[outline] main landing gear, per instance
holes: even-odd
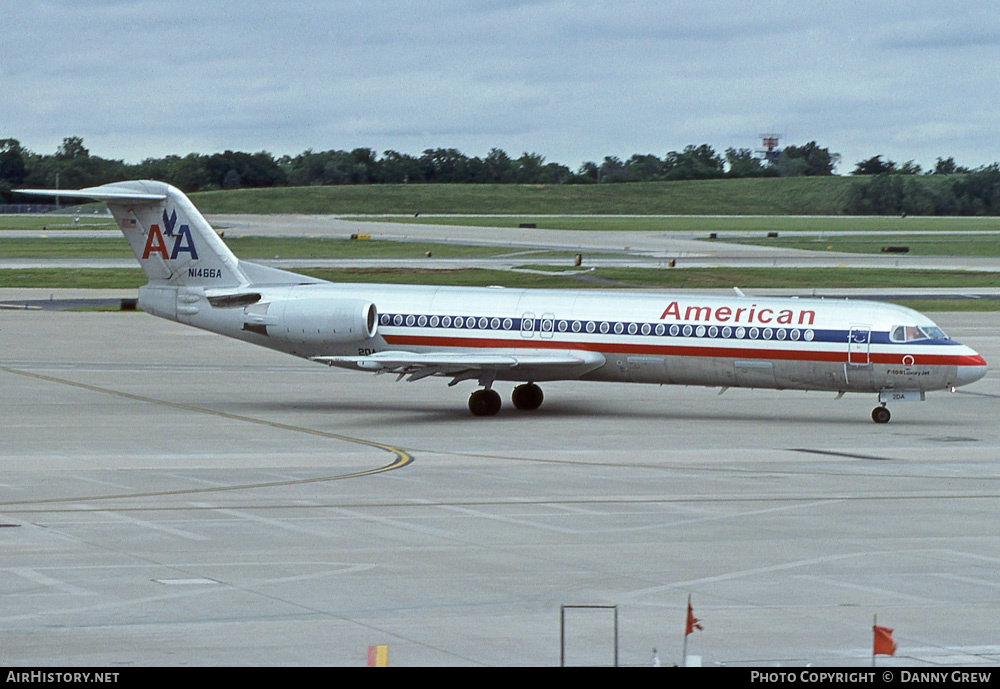
[[[473,415],[478,416],[492,416],[497,414],[501,407],[501,400],[499,394],[495,391],[489,388],[475,391],[470,395],[469,402],[469,408]]]
[[[497,392],[488,387],[484,389],[474,391],[469,397],[469,408],[474,416],[492,416],[497,414],[501,407],[501,398]],[[541,388],[532,382],[516,386],[512,394],[512,402],[517,409],[528,411],[537,409],[542,403],[544,397]]]
[[[879,406],[875,407],[872,412],[872,419],[875,423],[882,424],[888,423],[891,417],[890,411],[887,408],[884,403]]]
[[[520,410],[531,411],[539,408],[542,403],[544,397],[541,388],[533,383],[527,383],[515,387],[512,393],[512,402],[516,408]]]

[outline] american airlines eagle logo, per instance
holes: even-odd
[[[176,228],[177,218],[176,210],[172,211],[169,217],[164,209],[162,219],[165,230],[161,231],[159,224],[152,224],[150,228],[142,255],[142,259],[148,259],[151,254],[158,254],[165,260],[172,260],[177,258],[180,253],[188,253],[195,261],[198,257],[189,226],[185,223]],[[173,242],[168,251],[168,244],[166,238],[170,238]]]

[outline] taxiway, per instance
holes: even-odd
[[[955,394],[931,393],[925,403],[897,404],[887,427],[870,423],[871,398],[809,393],[595,384],[550,383],[538,412],[519,413],[507,402],[497,418],[473,418],[465,406],[472,383],[449,388],[439,379],[397,384],[392,377],[337,371],[138,313],[76,313],[6,309],[0,312],[0,548],[0,635],[5,665],[364,665],[369,644],[387,644],[389,665],[556,665],[560,657],[560,605],[618,605],[620,664],[649,665],[655,646],[664,665],[680,662],[687,595],[705,629],[689,638],[688,651],[710,665],[870,665],[872,616],[896,630],[897,658],[879,658],[879,665],[990,665],[1000,663],[995,621],[1000,615],[1000,466],[1000,379],[995,372]],[[612,663],[611,615],[591,608],[567,615],[568,664]],[[934,314],[940,325],[993,363],[1000,361],[999,315]]]

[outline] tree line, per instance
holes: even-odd
[[[746,148],[729,148],[721,155],[708,145],[691,145],[661,157],[651,154],[636,154],[625,160],[613,156],[583,163],[576,171],[536,153],[525,152],[518,159],[495,147],[483,157],[470,157],[453,148],[426,149],[419,157],[388,149],[380,156],[372,149],[312,151],[276,158],[266,151],[251,153],[227,150],[221,153],[147,158],[136,165],[91,155],[81,137],[66,137],[53,155],[38,154],[23,148],[17,139],[0,139],[0,197],[10,202],[14,187],[37,187],[74,189],[128,179],[155,179],[171,183],[186,192],[221,189],[322,185],[429,183],[500,184],[593,184],[733,178],[831,176],[841,156],[813,141],[801,146],[789,145],[767,160]],[[938,159],[934,169],[925,171],[912,161],[899,164],[880,155],[858,162],[850,174],[858,178],[845,199],[845,214],[1000,214],[1000,167],[996,164],[971,170],[960,166],[952,158]]]
[[[372,149],[314,151],[310,149],[295,156],[276,157],[265,151],[250,153],[234,151],[146,159],[136,165],[91,155],[80,137],[66,137],[53,155],[38,154],[23,148],[17,139],[0,139],[0,193],[19,186],[77,188],[125,179],[146,178],[169,182],[186,192],[206,190],[286,186],[423,183],[565,184],[610,183],[773,176],[831,175],[839,156],[813,142],[800,147],[788,146],[772,164],[759,159],[750,149],[727,149],[723,157],[707,144],[671,151],[662,158],[652,154],[637,154],[624,161],[611,155],[599,162],[587,161],[574,171],[539,154],[526,152],[516,159],[497,147],[490,150],[484,157],[468,156],[453,148],[426,149],[419,157],[388,149],[380,156]]]
[[[916,215],[1000,215],[1000,166],[996,163],[972,169],[959,166],[952,157],[938,158],[934,169],[925,171],[912,160],[901,164],[878,155],[858,163],[851,174],[859,179],[852,185],[846,198],[844,211],[848,214],[865,215],[909,214]]]

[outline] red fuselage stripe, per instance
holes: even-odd
[[[609,354],[675,356],[829,362],[848,362],[848,348],[839,351],[801,349],[762,349],[727,347],[651,345],[642,345],[619,343],[568,342],[564,341],[532,339],[519,340],[488,338],[472,338],[386,334],[382,337],[389,345],[468,349],[547,349],[591,351]],[[867,357],[866,361],[879,364],[900,365],[904,356],[912,356],[915,365],[986,366],[984,359],[978,355],[957,355],[923,354],[918,351],[903,353],[858,352],[852,354],[852,359]],[[797,343],[800,347],[805,343]]]

